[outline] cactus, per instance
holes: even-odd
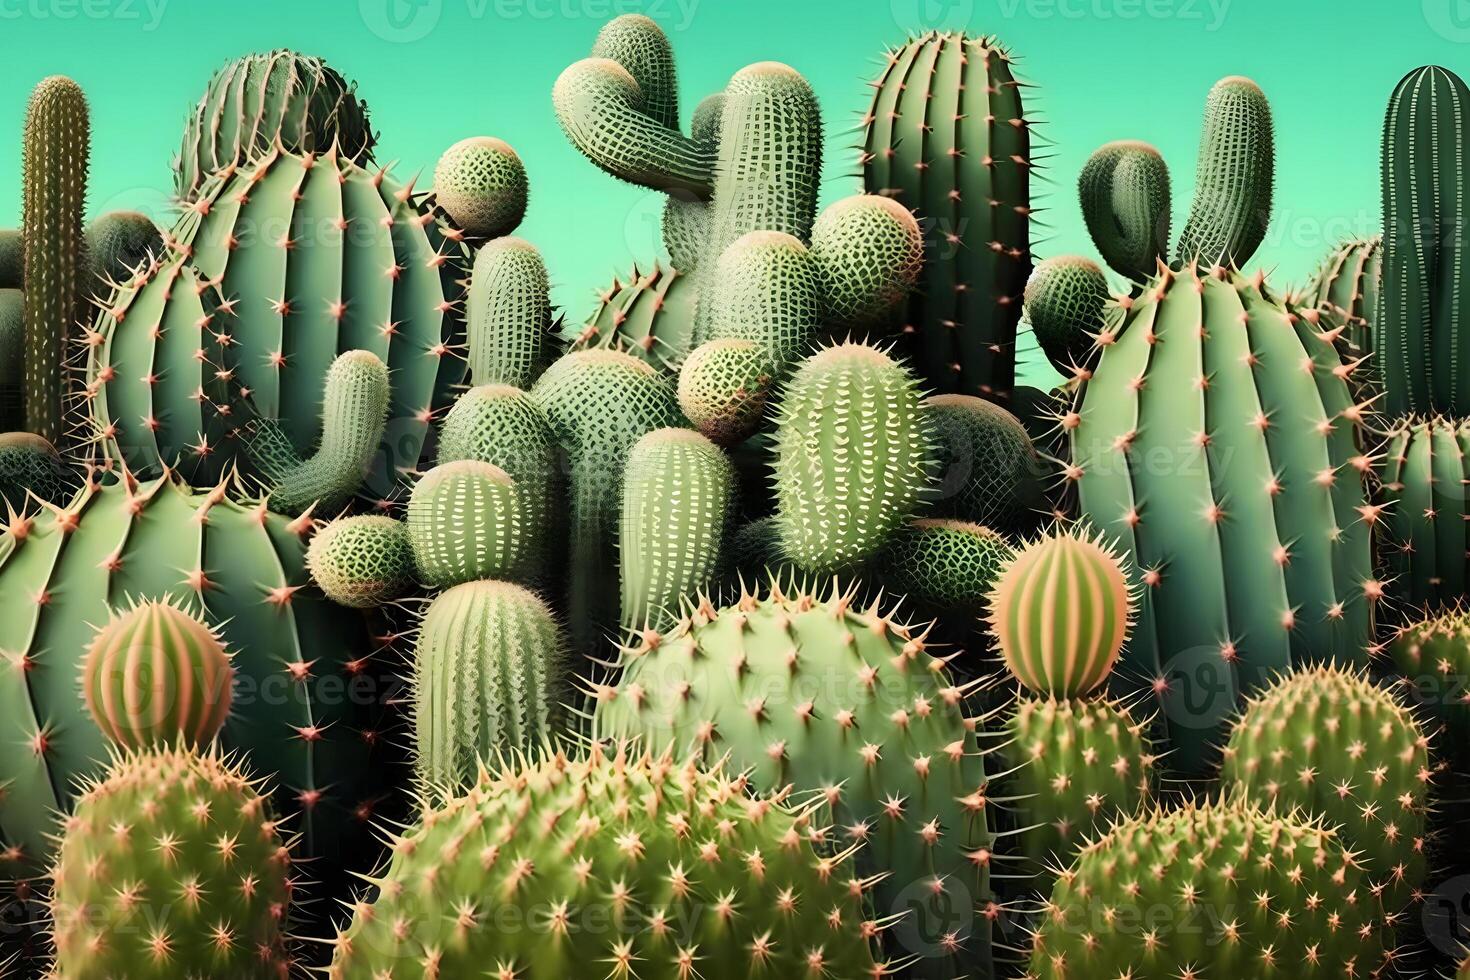
[[[1197,166],[1195,194],[1187,222],[1176,245],[1175,258],[1178,265],[1194,263],[1242,266],[1263,241],[1271,215],[1274,180],[1274,135],[1270,106],[1260,88],[1250,79],[1232,75],[1214,84],[1207,98]]]
[[[1470,423],[1440,418],[1420,420],[1402,419],[1390,434],[1385,448],[1382,499],[1384,513],[1379,548],[1391,577],[1387,586],[1397,598],[1416,607],[1441,607],[1458,602],[1470,586],[1470,568],[1465,537],[1466,520],[1470,520],[1470,502],[1466,502],[1470,467],[1465,455],[1470,446]]]
[[[1470,234],[1457,175],[1470,123],[1470,89],[1452,72],[1434,65],[1410,71],[1397,85],[1387,106],[1382,147],[1382,176],[1384,227],[1381,294],[1375,316],[1381,335],[1378,345],[1387,394],[1385,409],[1391,416],[1442,414],[1460,417],[1470,414],[1470,376],[1461,368],[1467,351],[1459,330],[1461,281],[1470,270]]]
[[[936,395],[923,404],[935,430],[933,467],[938,481],[931,510],[934,515],[967,521],[1011,533],[1028,529],[1043,502],[1040,492],[1041,461],[1023,423],[1008,411],[973,395]]]
[[[160,231],[148,216],[134,211],[119,211],[105,214],[93,220],[86,228],[85,241],[92,279],[87,293],[99,292],[107,296],[106,283],[125,282],[154,259],[163,255],[165,248]]]
[[[869,194],[841,198],[820,213],[812,229],[811,255],[818,274],[828,324],[857,328],[875,327],[883,322],[905,300],[920,278],[924,259],[924,241],[918,222],[903,204],[891,198]]]
[[[1119,674],[1123,680],[1152,688],[1174,747],[1170,760],[1186,773],[1207,771],[1220,727],[1233,716],[1238,696],[1256,690],[1296,662],[1361,663],[1371,630],[1372,606],[1384,590],[1370,568],[1371,510],[1363,486],[1370,465],[1358,446],[1358,428],[1367,408],[1353,403],[1346,379],[1351,371],[1310,318],[1277,301],[1261,278],[1193,267],[1162,273],[1101,337],[1102,357],[1063,423],[1072,444],[1067,479],[1080,493],[1080,513],[1132,555],[1143,592],[1138,623]]]
[[[434,190],[436,202],[461,230],[477,238],[495,238],[511,234],[524,218],[527,205],[528,181],[524,166],[513,148],[501,139],[482,136],[465,139],[453,145],[440,158],[434,170]]]
[[[732,446],[744,441],[758,429],[764,416],[772,385],[770,357],[761,346],[752,341],[739,339],[716,339],[699,346],[686,358],[680,370],[677,391],[678,402],[686,417],[707,437],[720,446]]]
[[[1080,174],[1078,184],[1082,212],[1092,241],[1109,266],[1132,281],[1142,282],[1152,277],[1168,252],[1171,192],[1168,166],[1154,146],[1139,141],[1129,140],[1108,143],[1092,154]]]
[[[1377,348],[1377,315],[1379,307],[1383,257],[1383,235],[1351,240],[1338,245],[1322,262],[1304,290],[1302,301],[1304,305],[1330,313],[1346,326],[1346,337],[1356,355],[1373,354]]]
[[[1025,310],[1036,338],[1052,365],[1066,376],[1071,376],[1084,366],[1095,349],[1095,335],[1105,319],[1106,306],[1111,298],[1106,278],[1100,268],[1089,260],[1073,255],[1044,260],[1036,266],[1026,287]]]
[[[560,754],[533,759],[517,769],[481,777],[470,792],[434,806],[400,838],[376,901],[360,903],[349,928],[337,938],[331,978],[421,976],[426,962],[445,978],[485,973],[531,978],[603,975],[664,980],[695,976],[716,980],[762,975],[856,977],[887,975],[887,965],[875,964],[871,939],[882,927],[867,919],[862,904],[865,883],[849,876],[852,848],[833,854],[816,851],[804,836],[814,829],[808,812],[791,812],[770,799],[746,800],[743,781],[672,760],[593,745],[587,758],[571,760]]]
[[[1442,740],[1443,749],[1452,755],[1460,753],[1470,732],[1470,618],[1461,605],[1404,626],[1393,632],[1385,647],[1409,701],[1448,729],[1448,737]]]
[[[917,382],[907,369],[876,348],[848,342],[822,350],[800,364],[781,394],[774,477],[778,519],[784,551],[801,567],[812,572],[831,572],[876,555],[922,503],[928,486],[932,430],[921,408]]]
[[[435,598],[421,621],[413,668],[413,694],[416,773],[421,786],[458,793],[473,786],[478,766],[534,752],[560,734],[569,693],[567,649],[559,626],[544,602],[521,586],[499,581],[478,580],[456,585]]]
[[[260,159],[212,179],[166,237],[173,253],[153,274],[127,285],[105,304],[88,338],[87,388],[91,417],[110,457],[123,460],[142,477],[155,476],[168,464],[199,485],[212,483],[243,459],[231,434],[230,401],[220,375],[250,392],[259,414],[276,420],[298,456],[309,456],[321,437],[324,378],[339,353],[368,350],[387,365],[392,385],[385,444],[367,487],[385,495],[401,470],[419,465],[433,418],[450,404],[464,376],[463,329],[457,305],[467,260],[458,231],[432,220],[426,202],[385,173],[366,171],[329,149],[321,156],[297,156],[276,148]]]
[[[441,588],[483,578],[517,578],[528,556],[528,537],[521,490],[511,477],[496,466],[475,459],[442,464],[425,473],[413,489],[407,508],[407,532],[419,576],[426,584]]]
[[[286,927],[293,887],[291,851],[256,784],[228,759],[179,748],[159,748],[116,756],[105,778],[87,787],[69,820],[53,874],[55,935],[58,975],[84,980],[126,977],[141,980],[207,976],[255,978],[286,976],[293,962]]]
[[[1268,814],[1242,803],[1190,803],[1177,811],[1141,815],[1124,821],[1082,850],[1075,864],[1060,876],[1035,935],[1028,976],[1036,980],[1126,976],[1135,980],[1290,975],[1318,979],[1377,976],[1386,961],[1383,914],[1353,856],[1333,831],[1295,817]],[[1135,924],[1115,929],[1114,922]]]
[[[725,565],[735,580],[750,586],[758,586],[777,578],[789,578],[798,571],[781,552],[780,533],[774,515],[752,520],[733,530],[728,541]]]
[[[385,515],[362,515],[336,519],[326,524],[313,535],[306,556],[306,563],[313,580],[327,597],[338,604],[353,608],[371,608],[394,600],[408,591],[415,577],[414,558],[406,526],[401,522]]]
[[[355,87],[322,60],[284,49],[264,54],[254,54],[233,61],[216,72],[186,124],[179,155],[174,161],[175,191],[186,202],[197,198],[208,179],[219,171],[246,164],[279,148],[286,152],[323,154],[333,150],[363,166],[371,165],[375,140],[365,104],[356,97]]]
[[[27,432],[0,433],[0,501],[15,511],[26,511],[32,496],[40,501],[61,502],[72,488],[72,479],[63,459],[50,443],[38,436]]]
[[[78,84],[59,74],[42,80],[33,91],[26,112],[23,145],[24,196],[23,205],[24,266],[28,270],[25,303],[25,428],[57,446],[68,433],[66,421],[65,361],[69,342],[74,338],[73,324],[85,307],[87,265],[82,224],[87,182],[90,133],[87,101]]]
[[[1095,690],[1107,679],[1120,655],[1135,605],[1123,559],[1097,536],[1059,530],[1029,543],[1004,565],[988,598],[989,620],[1008,669],[1031,691],[1061,698],[1077,698]]]
[[[0,229],[0,289],[11,289],[20,290],[24,288],[24,247],[21,229]]]
[[[221,745],[244,754],[277,785],[276,805],[300,836],[321,896],[331,895],[339,868],[360,860],[372,841],[369,820],[396,779],[380,733],[395,678],[390,664],[379,665],[364,620],[305,591],[306,520],[288,521],[268,511],[263,502],[237,500],[227,484],[199,492],[167,478],[140,484],[125,474],[114,483],[88,485],[65,507],[48,507],[31,517],[13,518],[0,538],[0,649],[29,669],[0,672],[0,739],[29,750],[0,754],[0,838],[28,863],[47,858],[56,814],[68,810],[77,780],[94,776],[108,757],[102,732],[88,719],[77,683],[94,624],[106,623],[111,610],[138,596],[186,603],[208,622],[218,624],[235,672],[233,709],[222,730]]]
[[[546,365],[551,329],[551,312],[547,271],[538,249],[518,237],[498,238],[482,247],[476,255],[466,302],[466,326],[471,380],[476,384],[504,384],[527,389]]]
[[[680,428],[664,428],[646,434],[631,448],[625,470],[619,540],[622,625],[630,630],[661,629],[678,619],[681,599],[710,588],[720,560],[727,522],[733,503],[733,466],[719,447],[697,432]]]
[[[19,289],[0,288],[0,433],[18,430],[24,423],[24,408],[23,404],[25,349],[23,294]]]
[[[956,520],[924,518],[912,521],[908,527],[897,534],[882,555],[877,577],[889,591],[946,611],[979,614],[1004,564],[1015,552],[1001,535],[980,525]]]
[[[823,323],[822,279],[812,252],[796,238],[786,233],[754,230],[738,239],[720,255],[700,301],[701,339],[744,339],[758,344],[770,359],[773,373],[791,361],[803,356]]]
[[[295,515],[314,507],[329,512],[344,506],[360,487],[381,445],[390,396],[389,370],[373,352],[353,349],[338,356],[326,374],[322,406],[322,433],[319,446],[311,458],[301,459],[278,420],[259,418],[245,438],[246,452],[257,466],[269,490],[269,506],[280,514]]]
[[[690,351],[693,336],[696,290],[690,276],[672,267],[655,262],[646,274],[634,267],[626,283],[617,278],[608,289],[599,294],[598,308],[576,336],[567,338],[573,348],[606,347],[627,352],[661,369],[677,363]]]
[[[914,348],[914,363],[929,389],[1005,399],[1014,384],[1014,345],[1024,287],[1031,270],[1030,231],[1033,122],[1028,119],[1010,53],[993,38],[930,32],[889,53],[864,120],[863,171],[867,191],[892,197],[925,220],[926,262],[923,281],[911,297],[903,324]]]
[[[966,712],[966,690],[953,686],[942,663],[924,648],[925,627],[899,624],[876,608],[863,610],[834,583],[827,598],[772,586],[767,595],[743,594],[736,604],[717,611],[707,600],[688,607],[683,620],[662,634],[642,634],[625,650],[617,686],[593,686],[597,704],[594,726],[603,735],[641,735],[652,744],[699,752],[706,761],[726,759],[762,792],[788,787],[826,802],[822,819],[837,840],[868,845],[858,857],[864,872],[880,875],[875,904],[879,917],[906,911],[889,949],[896,955],[916,958],[912,976],[991,976],[988,879],[992,844],[986,800],[986,767]]]
[[[83,666],[82,688],[87,707],[98,727],[112,742],[128,750],[182,743],[193,746],[208,745],[220,731],[231,706],[233,672],[218,633],[169,599],[141,601],[100,627],[88,648]]]
[[[1344,845],[1358,854],[1363,868],[1386,912],[1398,913],[1418,891],[1426,874],[1425,844],[1430,777],[1428,739],[1409,711],[1390,693],[1359,672],[1329,667],[1293,670],[1247,703],[1225,746],[1221,785],[1277,812],[1311,813],[1335,827]]]

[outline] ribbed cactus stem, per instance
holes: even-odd
[[[1249,78],[1234,76],[1217,81],[1207,99],[1197,167],[1196,188],[1190,214],[1175,250],[1176,262],[1243,266],[1261,245],[1270,221],[1274,186],[1274,136],[1270,106],[1260,88]]]
[[[1171,192],[1168,167],[1158,150],[1145,142],[1128,140],[1109,143],[1094,152],[1079,175],[1079,193],[1083,215],[1092,239],[1107,264],[1120,274],[1138,282],[1150,278],[1167,255],[1169,233]]]
[[[476,255],[467,298],[466,325],[471,381],[475,384],[503,384],[528,388],[546,365],[551,319],[548,276],[544,262],[535,245],[516,237],[502,237],[487,243]]]

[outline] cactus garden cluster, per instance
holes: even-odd
[[[648,16],[609,21],[547,93],[568,147],[609,176],[659,193],[663,242],[576,322],[552,303],[554,271],[521,225],[533,201],[527,163],[503,138],[471,134],[396,177],[355,83],[319,58],[286,50],[249,55],[220,68],[187,118],[172,172],[179,213],[167,229],[128,211],[86,218],[89,107],[76,81],[45,78],[26,111],[22,228],[0,234],[0,889],[29,926],[0,935],[0,970],[66,978],[290,977],[310,970],[342,980],[769,977],[1090,980],[1450,977],[1463,954],[1434,922],[1470,865],[1459,827],[1470,774],[1470,470],[1458,316],[1466,231],[1458,190],[1470,91],[1443,68],[1414,71],[1392,93],[1383,138],[1384,233],[1336,246],[1307,286],[1285,291],[1245,268],[1266,241],[1276,189],[1272,107],[1256,82],[1232,75],[1207,93],[1192,206],[1171,244],[1169,167],[1151,145],[1125,138],[1097,149],[1077,177],[1077,199],[1098,256],[1033,256],[1039,114],[1011,50],[996,37],[930,31],[885,52],[858,130],[863,190],[822,207],[824,108],[797,67],[758,60],[695,104],[681,92],[672,42]],[[1019,330],[1063,377],[1053,392],[1017,385]]]

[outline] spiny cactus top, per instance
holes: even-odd
[[[690,275],[668,265],[655,262],[646,272],[635,266],[627,276],[615,278],[611,285],[599,292],[597,309],[575,334],[566,338],[572,349],[597,346],[623,350],[662,368],[678,363],[690,350],[693,342],[695,300],[697,291]]]
[[[1450,733],[1443,741],[1448,752],[1467,744],[1466,734],[1470,734],[1470,617],[1462,604],[1453,608],[1402,627],[1394,633],[1385,647],[1409,701],[1422,707],[1428,714],[1449,726]]]

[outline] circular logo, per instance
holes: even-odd
[[[442,12],[443,0],[359,0],[359,12],[364,23],[373,34],[391,43],[409,43],[420,40],[429,34],[438,25]]]
[[[889,933],[906,955],[927,959],[951,955],[956,942],[964,944],[971,935],[975,913],[973,897],[965,886],[953,878],[946,879],[944,889],[936,894],[932,878],[926,877],[908,884],[894,899],[889,910],[891,915],[900,917]]]
[[[1435,948],[1446,955],[1457,959],[1470,950],[1470,875],[1460,875],[1444,882],[1424,898],[1422,909],[1422,919],[1425,936]]]
[[[1423,13],[1426,21],[1433,31],[1447,40],[1457,43],[1470,43],[1470,0],[1423,0]]]
[[[890,0],[890,11],[896,25],[903,30],[917,32],[932,30],[964,30],[969,24],[974,12],[974,0]]]
[[[1195,646],[1182,651],[1168,660],[1163,671],[1161,697],[1164,713],[1172,724],[1181,728],[1201,730],[1220,727],[1234,716],[1241,693],[1230,665],[1226,662],[1218,646]]]

